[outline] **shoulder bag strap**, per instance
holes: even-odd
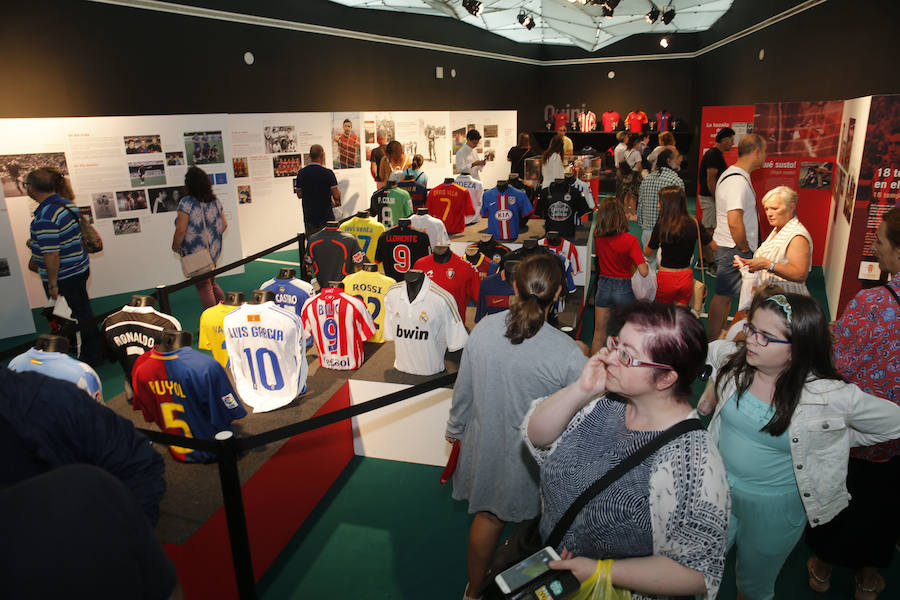
[[[579,496],[570,506],[560,519],[549,536],[546,545],[556,548],[564,535],[571,526],[578,514],[588,502],[621,477],[664,445],[683,434],[691,431],[704,429],[703,424],[697,418],[691,418],[679,422],[658,435],[637,450],[613,468],[583,492]]]
[[[891,293],[898,305],[900,305],[900,297],[898,297],[898,294],[886,283],[882,285]]]
[[[703,284],[705,285],[705,274],[703,260],[703,248],[698,221],[695,216],[694,220],[697,231],[698,247],[698,251],[700,262],[701,276]]]
[[[63,207],[72,217],[77,225],[79,229],[79,233],[84,237],[83,229],[81,225],[80,218],[80,210],[78,216],[74,212],[66,203],[52,202],[52,204]]]

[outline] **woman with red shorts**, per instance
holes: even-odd
[[[662,248],[657,275],[657,288],[656,301],[665,304],[675,303],[686,306],[690,303],[693,292],[693,272],[691,266],[691,260],[698,237],[701,245],[715,251],[716,245],[708,231],[688,214],[685,191],[677,186],[668,186],[659,191],[659,217],[644,251],[645,256],[649,257]]]

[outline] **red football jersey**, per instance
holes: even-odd
[[[448,233],[459,233],[465,229],[465,217],[475,214],[471,196],[468,190],[454,183],[444,183],[430,190],[428,194],[426,204],[429,214],[439,219],[443,222]]]
[[[429,255],[420,259],[415,263],[414,268],[423,272],[440,287],[451,294],[455,299],[460,317],[464,323],[467,303],[469,299],[477,302],[481,279],[476,269],[469,262],[455,254],[451,253],[450,260],[445,263],[441,263],[434,259],[434,255]]]
[[[478,252],[474,259],[474,263],[468,256],[466,259],[477,271],[481,280],[482,280],[490,274],[490,270],[491,260],[481,252]]]
[[[376,327],[366,305],[358,298],[351,296],[336,288],[325,288],[318,294],[307,300],[302,310],[302,321],[306,332],[314,337],[319,355],[320,365],[326,368],[340,370],[357,369],[364,360],[363,342],[371,337],[375,333]]]
[[[642,124],[650,122],[647,116],[643,111],[637,110],[639,111],[633,111],[628,114],[625,119],[625,123],[631,132],[642,132]]]
[[[620,118],[619,112],[612,111],[614,112],[604,112],[602,115],[603,130],[606,132],[611,132],[615,130],[618,125]]]

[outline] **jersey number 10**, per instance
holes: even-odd
[[[255,353],[255,370],[253,356],[250,348],[244,348],[243,351],[250,373],[250,377],[255,390],[258,386],[258,382],[264,388],[268,390],[281,390],[284,386],[284,380],[276,354],[272,351],[266,348],[258,348]],[[271,375],[275,382],[270,384],[269,373],[266,367],[265,356],[269,356],[271,369]],[[258,372],[259,382],[257,379],[257,371]]]

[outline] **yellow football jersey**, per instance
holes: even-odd
[[[201,314],[198,348],[211,351],[214,359],[222,365],[227,371],[230,367],[228,354],[225,347],[225,337],[222,324],[225,315],[238,307],[220,303],[207,309]]]
[[[344,285],[344,291],[348,294],[360,298],[366,305],[375,323],[376,329],[375,334],[366,341],[381,343],[385,341],[383,336],[384,312],[383,308],[384,296],[388,289],[397,282],[392,278],[381,273],[364,271],[360,271],[345,277],[343,281]]]
[[[366,255],[368,262],[375,262],[375,252],[380,235],[385,232],[385,226],[372,217],[364,218],[356,216],[344,222],[339,227],[340,230],[351,234],[357,239],[360,247]]]

